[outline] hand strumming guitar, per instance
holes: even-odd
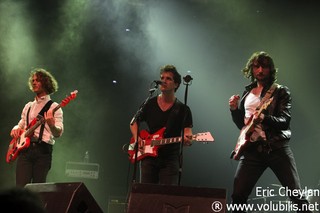
[[[20,137],[20,136],[23,131],[23,129],[21,129],[18,125],[16,126],[11,130],[10,135],[12,138],[16,138]]]

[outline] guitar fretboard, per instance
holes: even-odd
[[[172,138],[167,138],[156,140],[152,140],[151,144],[153,145],[151,146],[162,145],[174,143],[178,143],[181,142],[181,137],[174,137]]]
[[[30,137],[33,133],[36,128],[45,122],[44,117],[42,115],[38,115],[36,118],[37,122],[32,126],[28,129],[27,130],[25,133],[25,136]]]

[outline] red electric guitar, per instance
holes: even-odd
[[[10,143],[8,149],[6,157],[6,162],[9,163],[13,162],[18,156],[19,152],[24,149],[28,148],[30,144],[30,138],[33,134],[36,128],[45,123],[45,120],[43,116],[39,115],[34,119],[33,119],[25,130],[21,132],[19,137],[17,138],[13,138]],[[56,106],[53,110],[53,113],[61,107],[63,107],[67,105],[70,101],[71,100],[75,99],[78,91],[76,90],[75,90],[67,97],[61,101],[61,103]]]
[[[174,143],[180,143],[183,139],[180,137],[167,138],[163,138],[164,130],[165,132],[165,127],[163,127],[155,133],[153,134],[149,134],[149,132],[145,130],[140,130],[139,135],[142,140],[139,144],[139,147],[137,155],[137,161],[138,161],[148,156],[156,157],[158,154],[158,148],[162,145]],[[204,133],[199,133],[192,136],[192,140],[205,143],[208,142],[214,142],[214,139],[209,131]],[[128,150],[129,158],[129,159],[133,164],[135,161],[136,156],[135,151],[135,138],[131,138]]]
[[[242,153],[245,148],[246,145],[251,142],[250,140],[250,136],[251,136],[254,130],[254,121],[253,116],[251,116],[248,121],[246,126],[243,127],[240,132],[235,149],[232,152],[230,158],[234,159],[235,160],[239,160]],[[268,100],[264,102],[258,111],[258,117],[262,112],[262,111],[266,109],[269,106],[273,99],[273,97]]]

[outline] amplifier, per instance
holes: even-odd
[[[66,166],[65,171],[66,176],[71,177],[83,178],[94,179],[98,179],[99,177],[99,173],[100,165],[96,163],[92,163],[76,162],[66,162]]]

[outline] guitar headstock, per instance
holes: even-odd
[[[66,98],[61,101],[60,106],[63,107],[67,105],[70,101],[76,98],[78,91],[79,90],[74,90],[74,91],[70,93],[70,95],[66,97]]]
[[[214,139],[210,132],[206,132],[202,133],[197,133],[195,136],[195,140],[199,142],[214,142]]]

